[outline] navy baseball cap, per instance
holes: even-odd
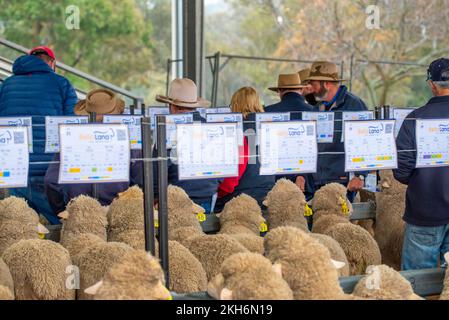
[[[444,58],[440,58],[432,62],[429,67],[427,72],[428,74],[427,80],[436,81],[436,82],[443,81],[449,81],[449,59]]]

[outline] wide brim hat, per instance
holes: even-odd
[[[169,92],[168,96],[160,95],[156,95],[156,100],[159,102],[170,104],[185,108],[208,108],[211,106],[211,102],[205,99],[198,96],[198,90],[196,84],[192,80],[185,78],[181,79],[176,79],[172,81]]]
[[[300,77],[301,84],[305,85],[309,84],[308,83],[306,79],[310,76],[310,69],[308,68],[306,69],[300,70],[298,73]]]
[[[106,89],[94,89],[88,93],[85,100],[81,100],[75,107],[75,114],[80,115],[87,115],[91,113],[96,113],[97,115],[118,114],[123,114],[125,107],[125,101],[117,96],[113,91]]]
[[[278,80],[278,84],[276,87],[272,87],[268,88],[269,90],[277,92],[277,91],[281,90],[290,89],[294,90],[297,89],[301,89],[306,87],[305,85],[301,84],[301,80],[299,75],[300,74],[297,73],[293,74],[283,74],[279,75]]]
[[[339,71],[337,66],[335,63],[323,61],[318,61],[313,63],[310,69],[310,73],[308,77],[303,81],[320,81],[335,82],[339,82],[346,81],[345,79],[341,79],[339,75]]]

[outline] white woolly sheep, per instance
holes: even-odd
[[[13,300],[14,298],[14,284],[13,279],[8,267],[4,261],[0,257],[0,300]]]
[[[440,296],[440,300],[449,300],[449,268],[447,268],[446,271],[444,282],[444,287],[442,292]],[[449,263],[449,253],[446,253],[444,256],[445,261],[448,265]]]
[[[202,232],[202,228],[200,222],[198,221],[197,214],[205,211],[203,208],[196,204],[192,201],[184,190],[176,186],[170,185],[167,190],[168,204],[168,225],[169,233],[173,230],[182,227],[193,227],[197,229]]]
[[[105,241],[99,237],[95,235],[87,233],[81,234],[72,234],[68,237],[66,237],[63,245],[69,252],[72,257],[76,256],[83,250],[99,243],[104,243]]]
[[[340,277],[347,277],[350,275],[349,270],[349,263],[346,257],[345,253],[337,241],[330,237],[323,234],[319,234],[311,233],[310,236],[326,247],[329,250],[331,258],[336,261],[342,262],[346,265],[338,270]]]
[[[315,194],[312,202],[313,202],[314,221],[318,220],[320,216],[325,215],[333,214],[337,215],[341,215],[349,219],[350,215],[352,214],[353,208],[351,203],[347,198],[347,189],[343,185],[336,183],[331,183],[324,186],[318,190]]]

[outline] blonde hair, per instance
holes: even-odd
[[[231,108],[232,112],[236,112],[244,114],[243,115],[245,119],[249,113],[257,113],[264,112],[259,96],[257,92],[254,88],[250,87],[244,87],[235,92],[231,100]]]

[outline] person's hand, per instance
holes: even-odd
[[[351,192],[356,192],[362,190],[364,186],[364,181],[357,177],[354,177],[349,183],[347,189]]]
[[[305,192],[305,178],[301,176],[299,176],[297,177],[295,182],[298,187],[299,187],[302,192]]]

